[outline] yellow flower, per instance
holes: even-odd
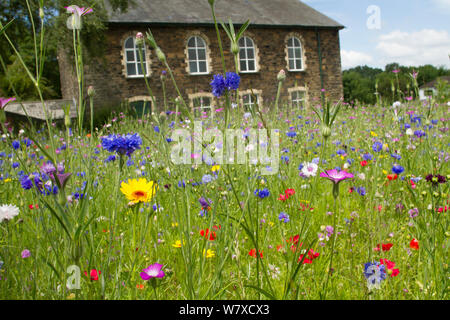
[[[214,251],[210,249],[209,248],[206,252],[206,258],[211,258],[215,257],[215,251]],[[205,255],[205,250],[203,250],[203,254]]]
[[[267,223],[271,226],[269,227],[273,227],[274,225],[275,224],[271,221],[270,221]]]
[[[152,199],[156,192],[158,188],[157,184],[152,181],[149,182],[144,178],[138,180],[134,179],[130,180],[128,183],[122,182],[120,190],[126,197],[130,201],[135,204],[141,202],[148,202]]]
[[[181,240],[176,240],[174,244],[171,245],[175,248],[181,248],[182,244]],[[183,243],[184,245],[184,240]]]
[[[389,173],[385,170],[383,170],[383,174],[386,175]]]
[[[373,137],[378,137],[378,133],[377,135],[376,133],[372,131],[370,132]]]
[[[178,226],[178,225],[177,221],[176,223],[172,223],[172,227],[174,228]]]
[[[8,178],[9,179],[5,179],[4,182],[7,183],[11,181],[12,181],[12,180]]]
[[[211,171],[214,172],[221,170],[220,169],[220,165],[214,165],[213,167],[212,165]]]

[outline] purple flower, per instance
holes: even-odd
[[[218,75],[214,75],[213,79],[210,84],[212,88],[212,92],[214,96],[219,97],[221,97],[225,91],[226,87],[225,79],[224,78],[221,74],[216,74]]]
[[[226,73],[225,86],[226,86],[228,90],[236,90],[239,88],[240,82],[240,76],[237,74],[232,72],[228,72]]]
[[[283,212],[282,211],[279,215],[279,221],[281,221],[285,223],[288,223],[290,220],[289,215],[287,213]]]
[[[113,134],[102,138],[102,147],[110,152],[116,152],[120,155],[126,155],[130,157],[135,150],[140,149],[142,144],[142,140],[138,133],[133,134],[119,135]]]
[[[359,187],[356,189],[357,193],[361,196],[365,196],[366,195],[366,191],[365,187]]]
[[[326,178],[330,180],[335,184],[339,184],[340,182],[345,180],[348,179],[354,178],[354,175],[345,171],[346,170],[338,171],[335,169],[333,169],[328,171],[320,173],[320,177]]]
[[[2,109],[9,103],[16,100],[16,98],[4,98],[0,97],[0,109]]]
[[[372,148],[374,152],[378,152],[381,151],[381,150],[383,146],[381,142],[375,142],[372,147]]]
[[[140,277],[144,280],[149,280],[152,278],[163,278],[165,275],[164,271],[162,271],[162,267],[164,266],[158,263],[156,263],[151,265],[145,269],[144,268],[140,274]]]
[[[392,172],[399,175],[400,174],[404,172],[404,168],[402,166],[398,165],[394,165],[392,169]]]
[[[22,251],[21,256],[23,259],[28,258],[31,256],[31,252],[27,249],[26,249]]]

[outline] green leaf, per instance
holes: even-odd
[[[70,239],[71,241],[72,239],[72,237],[68,229],[62,220],[58,215],[54,209],[50,206],[46,200],[42,199],[42,200],[47,207],[50,211],[52,215],[56,218],[59,223]]]
[[[236,38],[236,40],[239,40],[245,31],[246,31],[250,24],[250,20],[247,20],[242,26],[238,32]]]
[[[0,21],[0,35],[2,35],[11,24],[14,20],[15,19],[13,19],[4,26],[3,27]]]
[[[277,298],[273,296],[273,295],[262,289],[252,285],[246,285],[244,286],[250,288],[254,289],[262,294],[271,300],[277,300]]]

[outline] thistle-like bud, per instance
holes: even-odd
[[[93,97],[95,94],[95,90],[93,86],[89,86],[87,90],[87,93],[89,97]]]
[[[329,126],[325,125],[324,124],[321,128],[321,133],[324,138],[327,138],[331,136],[331,128]]]
[[[70,115],[66,114],[64,117],[64,123],[67,128],[69,128],[71,125],[71,120]]]
[[[44,20],[45,14],[43,8],[39,8],[39,15],[41,20]]]
[[[215,0],[208,0],[208,1],[210,5],[210,6],[214,6]]]
[[[233,41],[232,45],[231,46],[231,52],[234,54],[232,55],[237,55],[239,52],[239,47],[237,43]]]
[[[136,35],[136,45],[138,46],[142,46],[144,43],[144,37],[143,33],[139,32]]]
[[[158,47],[156,49],[156,54],[158,58],[161,61],[159,62],[165,63],[166,61],[166,57],[162,50]]]
[[[280,71],[277,76],[277,80],[280,82],[284,81],[286,78],[286,74],[284,70],[283,69],[281,70]]]

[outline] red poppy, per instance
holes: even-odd
[[[210,241],[214,241],[216,238],[216,232],[212,231],[211,233],[208,228],[206,230],[202,230],[200,231],[200,235],[205,238],[208,239],[208,235]]]
[[[389,244],[381,244],[381,250],[384,251],[388,251],[392,248],[393,244],[391,243],[387,243]],[[380,243],[379,245],[378,243],[377,248],[373,249],[376,251],[380,251]]]
[[[39,205],[38,204],[32,205],[34,204],[30,204],[29,207],[29,209],[33,210],[34,209],[39,209]]]
[[[312,264],[313,260],[319,257],[320,253],[314,252],[314,250],[310,249],[308,253],[309,260],[308,258],[304,258],[302,264]],[[300,255],[298,261],[299,264],[302,259],[303,259],[304,255]]]
[[[360,162],[360,164],[363,168],[364,167],[368,165],[368,162],[365,160],[364,160]]]
[[[286,201],[288,198],[289,197],[283,194],[280,194],[278,198],[278,200],[282,201]]]
[[[397,180],[398,176],[397,174],[391,174],[387,175],[388,180],[393,181],[393,180]]]
[[[96,269],[92,269],[90,272],[90,280],[93,281],[98,281],[98,277],[100,273],[101,275],[101,271],[97,271]],[[87,271],[86,271],[84,273],[87,277]]]
[[[285,195],[289,197],[294,195],[295,193],[295,189],[286,189],[285,191]]]
[[[419,244],[418,240],[417,240],[413,238],[410,243],[410,248],[414,250],[419,250]]]
[[[249,255],[255,258],[256,258],[256,249],[252,249],[249,251]],[[262,259],[263,257],[263,252],[260,250],[259,249],[259,254]]]
[[[386,259],[380,259],[380,263],[385,265],[388,270],[388,275],[389,273],[391,277],[394,277],[398,275],[399,273],[399,269],[394,269],[395,265],[395,263]]]

